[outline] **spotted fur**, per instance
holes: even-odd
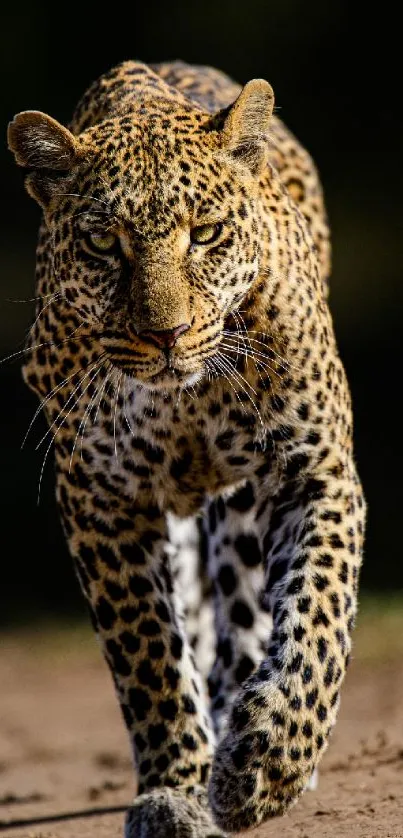
[[[18,163],[28,169],[27,189],[44,209],[37,258],[38,315],[30,335],[24,379],[40,398],[50,425],[42,445],[55,447],[58,501],[71,554],[112,674],[133,748],[140,793],[127,818],[127,836],[214,836],[247,828],[284,811],[301,795],[324,751],[336,720],[340,687],[349,657],[366,510],[353,459],[350,397],[328,310],[329,239],[321,189],[311,158],[272,112],[273,93],[266,81],[251,81],[243,90],[218,71],[178,63],[153,66],[128,61],[103,76],[85,94],[68,129],[37,111],[20,113],[9,126],[9,143]],[[208,682],[209,698],[194,659],[201,622],[205,666],[210,658],[211,608],[214,612],[215,648]]]

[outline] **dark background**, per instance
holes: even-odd
[[[362,588],[381,591],[403,589],[403,565],[401,552],[402,492],[402,445],[395,440],[403,437],[400,403],[401,382],[402,262],[402,116],[400,24],[386,3],[364,8],[357,4],[294,0],[211,2],[141,2],[45,6],[21,1],[2,17],[0,29],[1,95],[3,138],[8,120],[21,109],[39,109],[67,123],[79,97],[92,80],[119,61],[132,57],[150,61],[178,58],[218,66],[243,83],[253,77],[265,77],[273,84],[280,115],[311,151],[322,173],[333,235],[334,255],[331,301],[341,353],[346,365],[355,403],[356,455],[369,505],[368,534]],[[53,495],[51,456],[45,469],[39,508],[36,494],[43,455],[34,449],[44,430],[43,420],[38,421],[23,452],[19,448],[37,403],[20,380],[19,359],[0,365],[1,431],[0,473],[2,622],[69,613],[83,608],[59,526]],[[34,297],[34,253],[39,210],[23,191],[23,180],[3,142],[1,149],[1,229],[0,356],[19,350],[32,317],[33,304],[9,301]]]

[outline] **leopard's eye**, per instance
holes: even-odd
[[[93,250],[100,253],[106,254],[112,252],[116,248],[117,242],[117,236],[112,233],[107,232],[103,234],[99,233],[88,234],[87,239],[88,246]]]
[[[207,224],[195,227],[191,230],[190,237],[192,244],[200,244],[205,245],[214,242],[220,235],[222,228],[222,223],[217,223],[215,224]]]

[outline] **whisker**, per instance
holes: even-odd
[[[99,400],[93,422],[93,426],[96,425],[101,406],[103,394],[104,394],[107,384],[110,379],[113,372],[113,366],[112,362],[109,362],[109,370],[106,375],[101,391]]]
[[[52,434],[49,444],[47,448],[43,459],[39,477],[38,485],[37,500],[37,504],[39,507],[40,501],[41,488],[43,477],[44,471],[47,459],[51,448],[56,438],[61,426],[60,426],[54,435]],[[57,418],[55,421],[60,417],[60,411]],[[75,403],[77,405],[79,398]]]
[[[281,360],[281,365],[291,366],[291,363],[289,362],[273,350],[272,347],[263,342],[253,338],[248,335],[248,344],[251,351],[258,352],[256,351],[262,352],[262,350],[257,348],[252,344],[257,344],[264,347],[267,351],[263,354],[269,358],[269,360],[275,361],[275,358],[271,357],[271,355],[277,355]],[[235,342],[236,338],[235,334],[228,330],[223,330],[222,334],[227,338],[232,338]],[[246,343],[245,339],[244,341],[245,345]]]
[[[197,392],[194,385],[188,385],[186,389],[186,391],[191,399],[194,400],[198,399]],[[193,395],[192,397],[192,395],[190,391],[192,391]]]
[[[255,409],[262,427],[264,426],[262,418],[258,407],[253,399],[243,385],[242,382],[258,397],[258,393],[242,375],[239,371],[235,370],[235,369],[226,355],[222,353],[217,353],[220,357],[221,363],[223,363],[238,385],[249,399]]]
[[[293,363],[280,354],[270,346],[268,348],[267,344],[252,337],[250,339],[252,343],[256,343],[266,347],[269,353],[271,353],[277,357],[283,366],[292,368],[300,372],[304,370],[303,365]]]
[[[79,193],[75,193],[61,192],[59,193],[53,193],[55,197],[74,197],[79,198],[83,200],[92,200],[104,204],[105,206],[109,206],[108,202],[102,199],[95,197],[91,195],[82,195]]]
[[[251,390],[254,395],[258,397],[258,393],[242,374],[235,368],[231,362],[231,359],[224,353],[216,353],[228,363],[233,371],[234,375],[241,379],[247,387]]]
[[[237,318],[240,320],[243,327],[244,333],[246,334],[249,346],[252,351],[252,346],[249,333],[248,332],[244,318],[243,319],[242,314],[239,310],[237,313]],[[263,379],[261,374],[255,362],[255,365],[260,379],[263,384]],[[275,372],[274,370],[271,371]]]
[[[80,458],[83,459],[83,448],[85,432],[86,425],[91,413],[91,411],[95,404],[95,402],[101,390],[102,381],[97,389],[96,387],[94,393],[90,400],[90,401],[85,410],[83,418],[80,424],[80,428],[82,427],[81,437],[80,452]],[[97,373],[102,371],[103,367],[102,363]]]
[[[258,350],[250,349],[246,348],[238,353],[245,357],[250,357],[255,363],[259,363],[263,367],[267,369],[279,378],[282,378],[281,374],[274,368],[270,366],[266,358],[266,355]],[[220,345],[232,352],[235,351],[234,347],[227,343],[228,337],[226,337],[226,341],[222,341]],[[264,361],[260,360],[262,358],[266,359]]]
[[[49,452],[53,443],[54,439],[53,440],[53,436],[48,446],[45,453],[42,463],[39,478],[38,484],[37,499],[37,504],[39,507],[40,501],[41,487],[45,466]]]
[[[206,365],[209,365],[208,369],[212,368],[211,370],[215,377],[217,374],[222,376],[226,379],[236,398],[240,402],[241,408],[245,413],[245,406],[240,398],[238,393],[233,383],[222,365],[222,362],[215,355],[214,358],[210,358],[205,361]]]
[[[245,341],[242,334],[241,333],[237,319],[236,320],[236,325],[237,329],[236,333],[237,349],[237,356],[236,361],[238,360],[238,356],[240,347],[240,340],[245,346]]]
[[[115,458],[118,463],[117,441],[116,436],[116,417],[118,404],[119,392],[122,380],[122,376],[125,374],[121,371],[118,378],[117,387],[115,397],[114,407],[113,428],[114,446],[115,454]]]
[[[123,414],[123,415],[130,433],[134,438],[135,434],[134,431],[130,423],[126,413],[127,388],[128,378],[126,377],[124,384],[123,397],[124,395]]]
[[[213,371],[216,375],[217,371],[219,375],[223,375],[229,384],[235,395],[237,399],[240,403],[243,410],[245,410],[245,407],[233,383],[230,378],[226,372],[224,367],[220,358],[219,359],[216,354],[213,358],[208,359],[205,363],[210,365],[211,364],[213,368]]]
[[[50,425],[48,429],[37,445],[35,450],[38,450],[46,438],[52,431],[53,428],[61,416],[63,410],[65,410],[82,384],[91,374],[95,368],[106,354],[104,351],[88,371],[86,371],[58,413],[56,417]],[[76,399],[64,418],[63,417],[62,426],[82,396],[88,388],[86,388]]]
[[[111,214],[109,210],[97,210],[91,208],[91,209],[87,210],[83,210],[79,212],[71,214],[68,218],[74,218],[79,217],[85,215],[104,215],[111,216]]]
[[[41,309],[30,327],[28,332],[28,336],[33,332],[35,327],[43,313],[51,306],[54,301],[63,296],[61,292],[59,291],[54,294],[51,298]]]
[[[94,373],[91,377],[84,390],[80,395],[73,406],[64,419],[57,431],[58,432],[70,413],[78,404],[80,400],[85,394],[99,373],[102,366],[102,362],[97,368]],[[71,468],[74,455],[83,419],[81,421],[79,427],[75,436],[71,453],[69,463],[69,473],[71,472]],[[84,418],[86,414],[86,409],[84,413]],[[56,432],[54,439],[56,438],[57,434]],[[91,405],[92,398],[90,402]]]
[[[68,376],[60,383],[53,388],[40,403],[35,412],[24,437],[21,445],[21,449],[23,449],[31,429],[36,419],[48,401],[61,389],[67,384],[69,380],[80,374],[81,370],[76,370]]]
[[[48,341],[38,344],[31,346],[26,346],[22,349],[12,353],[4,358],[0,359],[0,365],[8,361],[18,357],[26,353],[35,351],[44,347],[51,346],[58,348],[72,339],[73,335],[87,324],[84,323],[77,327],[76,327],[70,335],[56,344],[55,341]],[[93,332],[79,336],[82,337],[94,337],[96,336]]]
[[[52,294],[48,294],[42,295],[36,297],[24,299],[20,298],[6,298],[6,302],[13,303],[27,303],[36,302],[41,300],[45,298],[52,297],[53,293]]]
[[[247,332],[246,325],[241,313],[237,311],[233,313],[233,314],[237,327],[237,336],[240,335],[245,347],[246,347],[246,341],[248,342],[250,349],[252,349],[248,333]],[[258,375],[263,385],[264,384],[262,376],[259,369],[255,362],[255,367]],[[240,322],[241,326],[238,326]]]
[[[247,329],[248,335],[258,334],[262,337],[267,337],[270,342],[270,346],[263,342],[263,346],[271,352],[278,357],[283,364],[294,368],[299,371],[303,370],[303,366],[294,364],[288,360],[272,348],[271,344],[273,340],[272,336],[265,332],[258,330]],[[251,338],[249,339],[255,342],[260,342],[255,338]],[[238,309],[236,313],[241,314],[243,311]],[[249,313],[245,311],[244,313]]]

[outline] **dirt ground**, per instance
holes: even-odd
[[[7,838],[121,838],[125,807],[132,799],[134,788],[128,744],[108,673],[88,628],[57,628],[5,633],[0,650],[0,831]],[[403,838],[403,610],[392,603],[382,610],[366,607],[356,632],[354,658],[346,683],[338,726],[321,767],[318,790],[306,794],[291,813],[247,835],[258,838]]]

